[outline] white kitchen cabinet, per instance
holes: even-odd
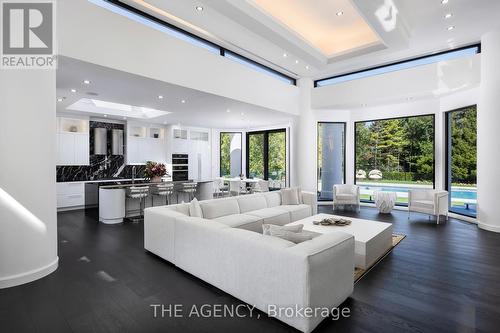
[[[81,134],[79,133],[74,135],[75,141],[74,145],[75,157],[74,155],[76,165],[89,165],[89,135],[87,134]]]
[[[90,165],[89,156],[89,123],[88,119],[78,119],[64,118],[60,117],[58,120],[57,145],[57,165]]]
[[[82,208],[85,204],[85,190],[83,182],[65,182],[63,183],[57,183],[56,187],[57,191],[57,208],[61,210],[77,209]]]
[[[58,138],[57,153],[57,165],[89,165],[89,135],[82,133],[68,133],[62,132],[57,134]]]
[[[165,141],[161,139],[145,138],[139,138],[129,137],[127,145],[127,164],[143,164],[149,161],[153,161],[158,162],[165,163],[167,154]]]

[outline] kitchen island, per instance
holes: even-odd
[[[183,183],[194,182],[198,183],[195,197],[199,200],[207,200],[213,198],[213,180],[190,180],[188,181],[170,181],[159,183],[145,181],[139,182],[117,182],[113,184],[99,184],[98,189],[99,221],[106,224],[114,224],[123,222],[126,215],[129,216],[131,212],[139,213],[139,200],[126,197],[126,189],[135,186],[148,186],[152,187],[159,184],[170,183],[174,183],[174,193],[169,200],[170,203],[187,202],[189,199],[187,194],[180,192]],[[165,199],[161,197],[149,195],[145,200],[145,207],[165,205]]]

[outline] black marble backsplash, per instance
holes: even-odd
[[[132,165],[125,165],[125,159],[123,155],[111,155],[111,129],[118,129],[124,130],[124,124],[89,121],[90,134],[90,165],[74,166],[56,166],[56,176],[57,182],[86,181],[98,180],[116,178],[132,178]],[[93,155],[94,138],[93,131],[94,128],[104,128],[108,129],[107,151],[107,155]],[[136,178],[144,178],[145,165],[136,165]]]

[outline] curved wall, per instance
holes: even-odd
[[[38,279],[54,271],[58,266],[57,247],[57,234],[55,162],[56,127],[55,106],[56,97],[55,90],[55,70],[0,70],[0,154],[1,158],[0,189],[0,288],[10,287]]]

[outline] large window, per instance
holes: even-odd
[[[408,190],[415,188],[434,188],[434,115],[419,116],[369,121],[355,123],[355,147],[356,183],[361,187],[361,200],[367,202],[373,202],[375,191],[390,191],[397,193],[397,205],[408,205]]]
[[[423,65],[464,57],[480,53],[480,45],[474,45],[451,50],[449,50],[435,54],[427,55],[412,59],[404,60],[399,62],[366,69],[350,73],[343,74],[328,78],[318,80],[314,82],[315,87],[320,87],[342,83],[348,81],[354,80],[377,75],[401,70]]]
[[[259,178],[268,180],[272,180],[274,185],[282,187],[286,186],[287,175],[286,172],[287,161],[286,146],[286,129],[275,130],[252,132],[247,133],[247,176],[251,178]]]
[[[318,200],[323,201],[329,201],[333,200],[333,185],[338,184],[343,184],[345,181],[345,123],[319,122],[317,128],[317,186]]]
[[[220,177],[238,177],[242,172],[242,133],[228,132],[220,132]]]
[[[468,216],[475,217],[477,212],[477,149],[476,143],[477,139],[477,118],[476,106],[471,106],[446,113],[446,148],[447,161],[446,159],[447,188],[450,200],[449,210],[454,213]]]

